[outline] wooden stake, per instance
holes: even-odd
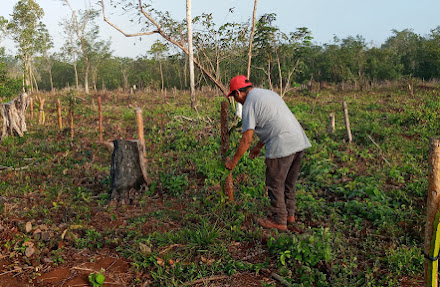
[[[351,143],[352,141],[352,133],[351,133],[349,117],[348,112],[347,104],[344,100],[343,105],[343,106],[345,121],[346,127],[348,139],[348,142]]]
[[[38,121],[39,125],[44,124],[45,120],[44,115],[44,108],[45,98],[39,97],[38,96],[40,106],[39,109],[39,119]]]
[[[102,142],[103,142],[103,126],[102,109],[102,105],[101,96],[99,96],[97,100],[98,101],[98,105],[99,121],[99,141]]]
[[[229,131],[228,127],[229,109],[228,110],[229,104],[228,100],[221,102],[221,156],[224,163],[226,159],[225,156],[229,149]],[[233,188],[233,181],[232,172],[230,172],[229,176],[226,177],[224,185],[224,190],[225,194],[229,199],[230,202],[234,201]]]
[[[70,120],[70,125],[71,139],[73,142],[74,138],[74,99],[72,95],[70,98],[69,110]]]
[[[328,133],[330,134],[334,134],[335,132],[335,113],[330,113],[329,116],[330,120],[329,122]]]
[[[432,138],[430,142],[429,153],[428,191],[427,200],[427,218],[425,228],[425,233],[424,250],[425,254],[431,257],[435,257],[434,254],[438,255],[438,245],[435,251],[431,243],[435,242],[436,236],[433,231],[437,231],[437,226],[434,226],[434,223],[440,207],[440,138]],[[425,286],[438,286],[438,260],[433,260],[425,259]],[[438,226],[438,215],[437,217],[437,224]]]
[[[146,149],[145,145],[144,128],[143,121],[142,110],[139,108],[135,108],[136,117],[138,130],[138,136],[141,143],[144,148],[144,157],[146,157]]]
[[[57,105],[58,121],[58,125],[60,130],[64,129],[63,128],[62,122],[61,105],[60,98],[58,98],[57,101]]]
[[[33,120],[34,115],[33,104],[34,106],[33,98],[30,98],[30,106],[31,116],[31,120]]]

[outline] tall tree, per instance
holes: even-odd
[[[252,20],[252,24],[250,37],[249,41],[248,60],[247,76],[248,80],[250,78],[251,70],[252,52],[253,39],[255,31],[255,24],[256,18],[257,4],[258,0],[255,0],[254,2],[254,6]],[[239,106],[239,103],[238,104]]]
[[[14,96],[22,89],[22,85],[20,80],[17,80],[9,76],[7,64],[7,60],[8,58],[5,53],[5,48],[1,44],[2,40],[8,33],[7,27],[8,21],[4,17],[0,16],[0,98],[8,100]]]
[[[276,40],[279,29],[273,25],[276,18],[276,14],[271,13],[262,15],[256,25],[255,39],[254,40],[256,54],[255,52],[256,63],[255,68],[259,69],[266,75],[267,79],[267,83],[270,89],[273,89],[272,76],[272,67],[275,49],[277,44],[277,40]]]
[[[390,49],[399,56],[400,62],[403,66],[403,71],[404,75],[415,75],[418,68],[418,56],[419,48],[421,45],[422,37],[412,31],[413,30],[406,29],[401,31],[396,30],[392,30],[393,35],[386,40],[382,47],[386,49]]]
[[[38,38],[37,39],[37,51],[42,55],[44,63],[44,67],[47,72],[48,72],[49,76],[50,86],[52,92],[54,89],[52,70],[52,55],[48,51],[54,47],[52,39],[45,25],[41,24],[38,28],[37,33]]]
[[[110,41],[93,41],[88,48],[89,49],[89,53],[92,84],[94,91],[97,91],[97,81],[99,69],[100,65],[107,59],[111,57],[112,52],[110,48]]]
[[[188,52],[189,61],[190,83],[190,90],[191,96],[190,94],[191,102],[191,108],[195,109],[196,107],[195,87],[194,70],[194,66],[193,37],[192,26],[191,5],[191,0],[186,0],[186,14],[187,30]]]
[[[64,28],[65,33],[64,34],[65,39],[65,43],[62,48],[64,54],[71,62],[73,67],[75,80],[75,87],[78,91],[79,87],[78,64],[78,59],[80,52],[78,47],[76,44],[76,35],[74,29],[74,18],[72,14],[71,17],[62,21],[61,24]]]
[[[136,8],[144,18],[148,20],[146,24],[148,28],[152,26],[154,30],[146,32],[142,32],[133,34],[129,34],[125,32],[120,28],[108,20],[105,14],[105,9],[104,0],[100,0],[104,19],[107,23],[127,37],[136,37],[140,36],[158,34],[166,40],[180,49],[189,56],[189,52],[185,45],[180,28],[176,28],[176,22],[172,20],[168,13],[161,13],[144,4],[142,0],[138,0],[138,4]],[[223,84],[215,79],[214,75],[210,73],[194,58],[193,62],[225,95],[229,93]],[[126,8],[133,7],[133,3],[129,1],[124,0],[120,1],[126,5]],[[153,12],[161,20],[157,20],[153,17]],[[145,24],[145,21],[141,22]]]
[[[20,57],[22,61],[23,68],[22,77],[24,91],[28,87],[32,92],[34,89],[34,78],[32,65],[33,57],[38,49],[37,46],[39,33],[37,33],[37,29],[42,25],[41,20],[44,15],[43,9],[33,0],[19,0],[13,9],[12,18],[7,27],[18,47]]]
[[[295,74],[300,72],[304,65],[305,57],[309,52],[312,38],[311,33],[306,27],[302,27],[286,36],[284,33],[280,33],[279,44],[274,47],[277,64],[279,82],[280,96],[283,97],[288,92],[290,91]]]
[[[89,94],[89,75],[91,67],[90,56],[91,52],[89,48],[91,44],[91,42],[96,41],[97,36],[99,33],[99,28],[94,21],[98,15],[98,12],[92,9],[80,10],[78,12],[71,7],[69,0],[61,0],[64,4],[64,5],[68,6],[72,13],[72,27],[75,34],[77,43],[80,48],[85,63],[84,74],[84,89],[86,94]]]
[[[168,49],[167,45],[160,42],[160,40],[157,40],[151,47],[150,51],[148,52],[153,55],[154,55],[155,60],[159,63],[159,69],[161,80],[161,89],[163,92],[164,88],[164,83],[165,85],[164,79],[163,66],[162,64],[164,56]]]

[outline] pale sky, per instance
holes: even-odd
[[[440,1],[436,0],[334,0],[258,0],[257,17],[267,13],[277,13],[276,25],[284,32],[292,32],[299,27],[307,27],[312,33],[315,44],[331,43],[334,36],[341,38],[359,35],[363,36],[369,43],[379,46],[391,35],[391,29],[402,30],[408,28],[423,36],[429,34],[430,30],[440,26]],[[216,24],[220,25],[229,22],[244,22],[252,16],[254,0],[222,0],[218,1],[204,0],[192,0],[192,17],[196,16],[202,13],[212,13]],[[146,54],[152,42],[156,40],[158,36],[144,36],[141,41],[137,38],[127,38],[104,22],[100,16],[101,38],[107,39],[111,38],[114,43],[112,47],[115,56],[128,57],[134,57]],[[43,20],[53,38],[56,52],[64,44],[63,32],[59,23],[70,15],[68,8],[63,6],[60,0],[35,0],[46,11]],[[169,11],[173,18],[179,21],[185,19],[186,0],[150,0],[151,4],[156,8],[162,11]],[[121,15],[123,10],[118,10],[117,14],[111,15],[109,0],[105,0],[108,11],[107,17],[129,33],[138,33],[140,28],[130,23],[127,16]],[[14,0],[0,0],[0,16],[10,19],[13,7],[18,2]],[[96,4],[97,0],[69,0],[75,9],[86,9],[86,2],[88,7],[99,8]],[[5,40],[5,45],[9,54],[15,54],[16,50],[12,41]],[[232,13],[228,12],[230,8],[234,8]]]

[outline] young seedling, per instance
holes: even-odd
[[[102,287],[105,280],[105,276],[100,272],[96,273],[91,273],[88,278],[89,280],[90,285],[93,287]]]

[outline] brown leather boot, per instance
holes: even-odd
[[[269,218],[265,218],[267,219],[258,219],[258,224],[264,228],[270,229],[275,228],[282,231],[286,231],[287,229],[287,225],[285,224],[279,224],[275,222],[271,219]]]
[[[287,224],[292,224],[296,222],[295,216],[288,216],[287,219]]]

